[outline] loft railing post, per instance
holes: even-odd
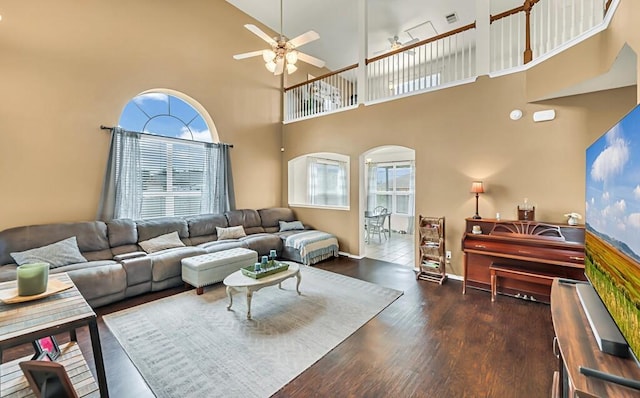
[[[531,36],[531,10],[533,5],[531,0],[525,0],[524,5],[524,9],[526,18],[525,27],[525,41],[524,62],[525,64],[532,61]]]
[[[366,102],[364,101],[370,95],[369,88],[367,83],[368,79],[367,66],[366,59],[368,50],[367,35],[367,22],[368,18],[367,13],[367,0],[358,0],[358,46],[359,50],[358,65],[356,72],[356,79],[357,85],[355,94],[356,98],[355,105]]]
[[[485,75],[489,73],[491,69],[491,46],[492,44],[490,38],[490,0],[476,0],[476,75]]]

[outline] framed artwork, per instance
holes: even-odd
[[[43,360],[32,360],[30,361],[20,362],[19,365],[23,372],[31,389],[37,397],[48,398],[62,397],[79,398],[74,389],[70,379],[64,368],[60,363]]]
[[[52,361],[58,358],[60,354],[60,350],[56,340],[54,336],[48,336],[37,340],[32,343],[36,352],[33,359],[40,357],[44,352],[49,356]]]

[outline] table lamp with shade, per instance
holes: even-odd
[[[475,193],[476,203],[476,209],[475,214],[472,219],[481,219],[481,216],[479,215],[478,208],[478,203],[479,195],[480,193],[484,193],[483,185],[482,181],[473,181],[472,184],[471,189],[471,193]]]

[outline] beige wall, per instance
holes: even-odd
[[[155,88],[166,88],[183,92],[201,103],[214,120],[221,141],[233,144],[232,157],[238,207],[254,208],[281,205],[281,109],[280,78],[266,72],[260,57],[236,62],[232,54],[264,48],[266,44],[242,26],[255,21],[224,1],[111,0],[107,1],[44,0],[14,1],[1,3],[0,43],[0,181],[3,187],[0,199],[0,229],[26,224],[95,219],[108,148],[109,135],[98,126],[117,124],[122,107],[139,92]]]

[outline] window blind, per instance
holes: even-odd
[[[151,218],[165,216],[181,216],[194,215],[200,213],[203,194],[206,190],[204,178],[204,168],[206,164],[206,151],[205,144],[197,141],[189,142],[148,135],[142,135],[140,139],[140,161],[142,188],[141,218]]]

